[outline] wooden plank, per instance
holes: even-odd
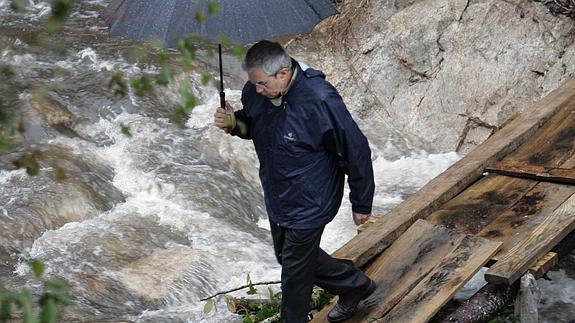
[[[554,208],[572,194],[573,190],[566,188],[556,196],[552,196],[550,201],[545,200],[549,189],[554,189],[548,185],[542,185],[536,194],[526,194],[538,185],[540,181],[523,181],[505,176],[491,176],[480,180],[447,203],[439,210],[428,217],[430,221],[456,227],[460,233],[477,233],[493,221],[499,225],[509,228],[509,222],[516,228],[520,227],[527,220],[524,213],[528,209],[533,213],[547,203]],[[544,170],[545,166],[525,166],[517,160],[532,160],[545,161],[552,164],[566,163],[560,170],[563,174],[570,173],[575,180],[575,170],[571,170],[573,161],[572,152],[575,136],[566,138],[565,135],[575,131],[575,99],[548,121],[546,125],[516,151],[507,156],[502,162],[497,164],[500,168],[490,166],[486,168],[503,169],[507,173],[515,173],[522,170],[526,173],[535,170]],[[497,240],[502,238],[500,227],[491,224],[489,233],[492,238],[498,233]],[[515,217],[514,221],[504,222],[500,218],[509,220]],[[545,174],[540,172],[535,178],[541,177]],[[555,143],[557,147],[548,143]]]
[[[375,223],[385,215],[384,213],[377,213],[379,214],[374,214],[363,224],[359,226],[358,225],[357,232],[358,234],[362,233],[364,231],[371,225]]]
[[[528,110],[492,136],[462,159],[456,163],[386,215],[379,221],[370,226],[339,249],[333,253],[333,257],[354,261],[358,266],[362,265],[386,248],[404,232],[412,224],[418,219],[423,218],[436,210],[443,204],[455,196],[472,183],[481,177],[486,167],[490,164],[501,159],[514,150],[534,134],[547,121],[558,111],[572,101],[575,94],[575,78],[573,78],[535,104]]]
[[[440,225],[434,225],[424,220],[417,220],[397,241],[372,263],[365,273],[378,284],[378,288],[370,297],[365,307],[359,309],[358,313],[354,316],[353,321],[360,321],[366,319],[374,306],[380,304],[378,308],[382,311],[389,310],[398,302],[429,272],[440,263],[443,258],[452,252],[464,237]],[[327,320],[327,314],[333,306],[326,307],[314,318],[313,322],[323,322]]]
[[[488,282],[512,284],[532,266],[534,265],[536,261],[549,251],[560,241],[575,228],[575,195],[573,195],[551,214],[545,218],[543,222],[535,228],[531,234],[509,250],[509,256],[497,262],[486,272],[485,277]]]
[[[452,297],[488,260],[498,249],[500,243],[474,236],[466,235],[458,244],[456,249],[451,252],[448,256],[443,258],[441,263],[412,289],[389,313],[383,316],[375,310],[370,319],[376,319],[382,322],[408,322],[413,323],[426,322],[434,316]]]
[[[509,156],[505,158],[505,162],[538,166],[554,167],[558,167],[564,163],[566,159],[572,156],[575,146],[575,102],[572,101],[559,111],[538,131],[526,142]]]
[[[554,252],[548,252],[543,258],[539,259],[535,265],[529,269],[529,272],[537,279],[543,277],[547,271],[548,271],[555,266],[558,262],[558,254]]]
[[[476,234],[493,221],[503,212],[511,207],[533,188],[539,183],[532,180],[495,175],[485,177],[475,183],[460,194],[445,204],[437,211],[428,216],[427,220],[433,223],[442,224],[446,226],[456,228],[458,232],[463,233]]]
[[[499,253],[495,256],[493,260],[500,260],[504,258],[508,255],[510,250],[528,236],[537,226],[543,222],[547,215],[552,214],[555,209],[568,199],[571,195],[575,194],[575,186],[563,184],[557,184],[549,182],[539,182],[534,188],[522,197],[518,202],[498,216],[481,231],[478,235],[491,239],[504,242]],[[575,165],[575,156],[573,156],[560,166],[564,168],[572,169]]]
[[[558,168],[530,165],[524,165],[517,162],[501,162],[490,166],[486,170],[487,172],[517,177],[534,179],[536,180],[562,183],[575,184],[575,169]]]
[[[494,256],[493,260],[501,260],[510,254],[510,250],[524,239],[550,214],[566,200],[575,193],[575,186],[545,182],[539,182],[535,187],[522,197],[513,205],[501,213],[478,233],[481,236],[489,239],[504,242],[498,254]]]

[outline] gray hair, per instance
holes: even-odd
[[[274,76],[283,68],[292,68],[292,62],[290,57],[279,43],[266,40],[263,40],[253,45],[247,52],[242,67],[248,73],[258,68],[261,68],[263,72],[269,76]]]

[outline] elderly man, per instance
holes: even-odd
[[[240,138],[253,140],[260,164],[259,174],[263,188],[266,207],[270,222],[275,254],[282,267],[282,301],[281,318],[282,322],[294,323],[305,322],[308,314],[311,295],[314,284],[339,297],[339,301],[327,318],[332,322],[343,321],[352,316],[361,300],[367,298],[376,288],[375,283],[353,264],[334,259],[319,247],[325,225],[335,217],[340,206],[347,174],[354,223],[359,226],[370,217],[374,188],[371,154],[367,140],[352,118],[336,89],[326,80],[324,74],[292,59],[278,43],[260,40],[247,51],[243,66],[249,78],[242,91],[242,109],[234,113],[232,108],[226,101],[226,110],[218,108],[214,116],[215,125]]]

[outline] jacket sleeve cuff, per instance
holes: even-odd
[[[359,206],[352,206],[352,210],[354,213],[367,214],[371,214],[372,209],[371,207]]]
[[[238,136],[239,138],[240,134],[239,128],[236,123],[236,126],[231,130],[229,134],[233,136]]]

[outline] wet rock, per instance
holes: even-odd
[[[23,107],[22,112],[22,122],[24,127],[26,140],[30,143],[38,143],[47,138],[55,137],[57,133],[65,135],[69,137],[80,137],[73,129],[74,123],[78,120],[65,105],[49,95],[37,95],[37,97],[31,97]]]
[[[110,209],[116,204],[124,201],[124,194],[112,185],[113,171],[107,167],[100,165],[94,161],[87,161],[85,156],[76,155],[66,148],[45,144],[34,152],[42,172],[36,176],[30,176],[24,173],[16,175],[7,180],[1,188],[0,201],[0,271],[13,271],[17,260],[14,255],[21,253],[46,231],[58,229],[67,223],[80,221],[92,218]],[[24,155],[32,152],[22,149],[15,153]],[[60,179],[55,173],[60,173]]]
[[[130,213],[114,212],[107,215],[80,222],[71,223],[55,231],[47,232],[35,242],[28,256],[42,260],[46,264],[47,275],[63,277],[72,287],[72,293],[75,297],[75,305],[65,308],[65,319],[72,321],[107,321],[131,315],[136,316],[145,310],[156,310],[169,301],[182,296],[188,301],[197,301],[199,293],[213,292],[209,289],[214,282],[213,274],[215,270],[209,263],[208,255],[189,246],[188,233],[176,230],[172,227],[159,223],[157,218]]]
[[[484,140],[514,114],[524,111],[575,73],[574,21],[564,16],[552,16],[543,4],[531,1],[396,0],[392,1],[377,1],[343,2],[340,7],[341,14],[322,23],[312,36],[291,42],[288,47],[293,56],[325,71],[330,81],[338,88],[351,110],[362,120],[365,131],[376,137],[390,128],[420,147],[433,151],[458,151],[465,153]]]
[[[162,298],[166,296],[169,292],[170,287],[176,282],[185,278],[185,272],[196,263],[202,260],[202,254],[201,252],[185,246],[177,246],[167,249],[157,249],[153,253],[134,262],[122,270],[119,275],[119,281],[123,283],[128,289],[146,299],[148,303],[158,306]],[[169,264],[169,266],[158,265],[160,264]]]

